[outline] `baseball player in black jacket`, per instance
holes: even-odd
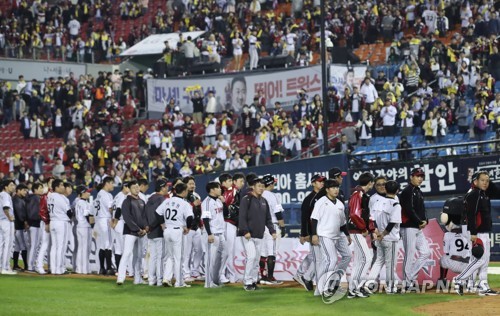
[[[168,194],[168,188],[167,181],[162,179],[158,179],[155,185],[155,193],[149,197],[148,201],[145,206],[147,222],[149,229],[148,238],[150,254],[148,276],[148,282],[150,286],[162,286],[163,273],[164,245],[163,230],[161,226],[161,217],[157,215],[156,210],[158,207],[165,199]]]
[[[264,189],[263,178],[256,178],[248,185],[252,186],[252,192],[242,198],[240,203],[239,224],[238,226],[239,230],[238,234],[241,238],[244,246],[247,259],[245,264],[244,287],[245,291],[253,291],[258,289],[256,284],[258,280],[259,263],[262,241],[264,235],[265,227],[269,229],[273,239],[276,239],[276,235],[269,210],[269,206],[267,202],[262,196]]]
[[[13,200],[14,215],[15,219],[14,221],[15,233],[15,242],[13,256],[13,270],[22,270],[18,263],[19,258],[19,254],[21,254],[23,260],[24,266],[24,270],[28,270],[27,263],[27,234],[26,234],[28,225],[27,222],[26,198],[28,191],[28,187],[23,184],[19,184],[16,188],[16,193],[12,200]]]
[[[124,252],[122,258],[122,262],[128,262],[132,259],[134,271],[134,284],[142,284],[141,266],[142,264],[140,249],[139,244],[139,239],[144,237],[149,232],[149,228],[147,224],[147,220],[144,215],[145,211],[145,203],[139,196],[139,186],[136,181],[129,182],[130,193],[122,204],[122,214],[125,222],[124,229]],[[120,264],[118,274],[117,285],[122,285],[125,279],[127,266],[124,264]]]
[[[410,182],[401,193],[399,197],[402,210],[402,216],[401,233],[405,255],[403,263],[403,282],[406,282],[407,289],[413,286],[419,272],[423,267],[429,264],[429,259],[431,254],[427,240],[422,231],[428,223],[424,202],[423,194],[420,188],[425,176],[425,171],[421,168],[416,168],[411,171],[410,178]],[[415,261],[415,254],[419,253],[418,257]]]
[[[485,171],[481,171],[474,174],[472,178],[473,185],[464,198],[465,210],[465,220],[473,246],[476,244],[483,244],[484,252],[479,258],[474,255],[474,251],[466,268],[455,279],[455,290],[459,295],[463,295],[463,282],[477,271],[480,282],[478,288],[479,296],[496,296],[498,293],[490,288],[487,279],[488,267],[490,259],[490,234],[492,230],[491,203],[489,198],[486,193],[490,183],[489,174]]]
[[[32,185],[32,194],[27,197],[26,204],[27,214],[26,218],[28,226],[29,243],[29,247],[27,255],[28,259],[28,271],[34,271],[35,267],[36,251],[41,241],[41,235],[40,226],[41,218],[39,213],[40,209],[40,198],[43,194],[44,189],[43,184],[37,182]]]

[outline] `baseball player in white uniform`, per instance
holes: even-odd
[[[324,187],[326,190],[326,195],[321,198],[316,202],[311,216],[312,232],[311,244],[320,246],[321,256],[323,261],[317,272],[319,276],[318,280],[327,273],[339,270],[344,274],[351,258],[351,252],[348,245],[351,243],[351,238],[348,232],[344,209],[344,205],[337,197],[339,193],[340,185],[336,180],[329,179],[324,181]],[[331,296],[332,294],[328,285],[325,286],[317,284],[315,295],[320,295]],[[339,253],[341,256],[341,261],[337,266],[338,257]],[[344,234],[347,238],[341,235]]]
[[[184,283],[183,270],[183,243],[184,237],[187,233],[194,217],[191,205],[185,199],[188,193],[187,185],[183,183],[178,183],[175,188],[176,194],[172,197],[167,199],[161,203],[156,212],[163,220],[164,230],[163,232],[166,252],[165,257],[164,275],[163,282],[165,286],[171,286],[172,274],[175,278],[175,287],[191,287]]]
[[[13,180],[5,180],[0,186],[1,191],[0,196],[0,204],[2,208],[2,212],[0,212],[0,262],[1,274],[11,275],[12,274],[17,274],[17,272],[13,271],[10,266],[10,261],[14,238],[14,218],[12,198],[12,194],[14,193],[16,186]]]
[[[100,265],[100,269],[99,274],[104,275],[115,275],[115,272],[112,268],[112,248],[111,221],[111,217],[113,209],[113,197],[110,192],[114,190],[114,179],[110,177],[107,177],[102,180],[101,189],[98,193],[94,201],[94,212],[96,220],[95,226],[94,228],[97,233],[97,237],[96,240]]]
[[[123,252],[123,248],[124,236],[123,237],[124,222],[123,217],[121,213],[121,208],[122,204],[126,197],[130,193],[129,184],[128,182],[122,184],[122,190],[114,197],[113,202],[113,216],[111,225],[113,229],[112,231],[114,248],[115,262],[116,267],[118,270]]]
[[[386,197],[380,199],[372,206],[375,211],[375,215],[374,219],[378,228],[377,240],[379,241],[377,249],[377,260],[382,260],[386,267],[386,294],[393,294],[398,293],[396,286],[397,277],[396,276],[396,268],[398,248],[398,242],[400,239],[401,209],[397,196],[400,186],[396,181],[391,180],[386,182],[385,186],[386,190]],[[376,271],[372,270],[367,280],[374,280],[377,278]]]
[[[72,216],[72,212],[69,201],[64,195],[66,190],[63,181],[60,179],[55,179],[52,183],[52,188],[53,192],[48,195],[47,205],[50,216],[50,234],[51,240],[50,261],[51,273],[56,275],[65,274],[65,268],[64,259],[65,257],[65,242],[67,239],[66,235],[67,231],[67,226]]]
[[[221,284],[220,276],[224,273],[224,267],[221,260],[225,257],[225,238],[224,234],[225,230],[225,224],[223,214],[223,203],[221,195],[221,185],[217,182],[209,182],[206,187],[208,195],[203,201],[201,205],[202,211],[202,218],[207,236],[207,248],[205,262],[206,275],[205,280],[205,287],[208,288],[219,287]]]
[[[91,225],[94,221],[92,214],[92,207],[88,200],[89,200],[90,194],[92,190],[83,185],[77,186],[76,192],[78,195],[74,202],[76,225],[76,236],[77,246],[75,258],[75,272],[79,274],[90,274],[89,260],[92,238],[91,234],[92,230]]]
[[[270,174],[263,176],[263,180],[265,187],[262,197],[264,197],[268,203],[271,217],[273,223],[277,238],[274,240],[266,227],[263,240],[263,246],[261,250],[261,258],[260,262],[261,276],[260,284],[266,284],[271,285],[284,283],[275,279],[274,274],[276,259],[280,237],[283,237],[285,232],[285,226],[283,216],[283,212],[284,210],[277,195],[271,191],[274,190],[277,179]],[[267,274],[264,273],[266,262],[267,264]]]

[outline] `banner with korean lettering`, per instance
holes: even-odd
[[[346,88],[348,88],[350,93],[352,94],[354,86],[360,87],[361,84],[366,75],[367,66],[363,65],[355,65],[349,66],[345,64],[334,64],[330,66],[330,85],[337,89],[338,95],[343,96]]]
[[[274,106],[275,101],[286,102],[297,100],[297,89],[304,88],[311,97],[317,93],[321,93],[321,74],[319,66],[312,66],[279,71],[254,73],[217,75],[186,79],[179,78],[165,79],[151,79],[147,80],[148,102],[148,111],[153,112],[164,112],[166,103],[171,99],[176,100],[176,105],[180,106],[182,112],[189,113],[193,112],[191,98],[196,90],[200,90],[204,96],[210,91],[214,91],[217,104],[217,112],[233,109],[236,113],[240,112],[245,104],[251,104],[255,96],[261,91],[263,96],[267,101],[267,106]]]
[[[334,167],[338,167],[342,170],[347,170],[347,156],[344,154],[334,154],[328,156],[291,161],[277,164],[272,164],[256,167],[250,167],[243,170],[238,170],[230,171],[231,174],[242,171],[246,174],[252,172],[260,176],[267,174],[273,175],[277,180],[275,191],[280,198],[280,204],[298,203],[302,202],[307,193],[311,191],[310,180],[314,174],[321,174],[328,177],[328,170]],[[219,176],[220,172],[206,175],[200,175],[195,177],[196,185],[198,189],[197,191],[202,197],[207,195],[203,190],[207,182],[214,180]],[[347,184],[343,182],[342,187],[346,193]]]
[[[0,59],[0,79],[17,81],[20,75],[23,75],[26,81],[31,81],[32,79],[36,79],[42,81],[51,77],[57,78],[58,77],[65,77],[73,73],[73,77],[77,80],[81,75],[85,75],[87,69],[86,64],[71,63],[53,62],[43,61],[45,62],[39,62],[23,60],[5,59]]]

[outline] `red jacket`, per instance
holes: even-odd
[[[370,218],[370,214],[368,206],[369,197],[360,186],[357,186],[351,196],[349,200],[349,231],[353,233],[362,233],[367,230],[371,232],[375,230],[375,226],[373,222]]]
[[[40,197],[40,207],[39,214],[43,222],[47,225],[51,224],[50,223],[50,216],[49,214],[47,202],[48,198],[48,192]]]

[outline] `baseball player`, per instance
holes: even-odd
[[[192,224],[188,233],[185,237],[184,248],[184,263],[183,263],[185,282],[191,282],[195,279],[202,279],[202,262],[205,243],[201,243],[202,233],[201,208],[201,197],[195,192],[196,186],[194,178],[189,176],[182,179],[182,182],[186,184],[188,188],[188,194],[186,200],[190,203],[193,208],[194,219],[193,219]],[[176,184],[174,180],[174,189]]]
[[[147,222],[150,230],[147,236],[148,238],[150,252],[150,256],[148,274],[148,282],[150,286],[161,286],[163,278],[163,265],[165,254],[165,248],[163,232],[161,225],[161,219],[156,212],[159,207],[168,195],[168,185],[167,181],[163,179],[158,179],[155,184],[155,192],[148,200],[145,207]]]
[[[398,293],[396,286],[396,268],[398,248],[398,242],[400,239],[401,207],[397,198],[397,194],[401,185],[395,181],[391,180],[386,182],[385,186],[386,190],[386,197],[378,200],[373,206],[375,215],[374,219],[378,227],[379,231],[376,238],[379,242],[377,250],[377,258],[385,263],[386,270],[386,294],[394,294]],[[378,275],[373,275],[373,269],[368,277],[369,280],[375,279]]]
[[[0,212],[0,264],[1,274],[12,275],[18,273],[10,268],[10,261],[14,238],[15,233],[14,230],[14,219],[12,196],[16,188],[16,186],[13,180],[5,180],[0,186],[1,191],[0,196],[0,204],[2,208],[2,212]]]
[[[113,210],[113,197],[111,193],[114,188],[114,179],[110,177],[105,177],[100,184],[101,188],[94,201],[94,212],[96,220],[94,229],[96,230],[97,234],[96,243],[99,250],[99,255],[100,269],[99,274],[104,275],[115,275],[115,272],[112,267],[112,250],[111,217]]]
[[[23,260],[24,266],[24,270],[28,270],[27,263],[28,263],[27,256],[27,241],[26,243],[28,226],[26,216],[27,218],[26,202],[25,198],[26,198],[28,191],[28,187],[23,184],[19,184],[16,188],[16,193],[12,199],[13,203],[14,215],[15,219],[14,223],[15,229],[15,243],[13,257],[13,270],[17,270],[22,271],[23,269],[20,268],[18,263],[19,259],[19,255],[21,254]]]
[[[225,224],[226,226],[225,233],[227,253],[225,268],[225,276],[231,284],[236,282],[236,269],[234,265],[235,253],[235,245],[237,234],[238,216],[241,197],[241,190],[245,184],[245,177],[243,173],[235,173],[232,178],[232,185],[229,189],[224,191],[223,195],[225,200],[225,205],[227,205],[227,210],[224,215]],[[224,186],[223,182],[221,181],[223,186]]]
[[[60,179],[55,179],[52,183],[52,188],[53,192],[48,196],[47,205],[50,216],[50,236],[51,240],[50,261],[51,273],[56,275],[65,274],[65,269],[64,259],[65,257],[65,245],[67,229],[67,224],[73,216],[69,201],[64,195],[66,190],[63,181]]]
[[[223,214],[223,198],[221,195],[222,191],[219,183],[214,181],[207,183],[206,188],[208,195],[203,201],[201,205],[202,213],[202,218],[207,237],[207,248],[205,262],[206,275],[205,280],[205,287],[210,288],[219,287],[221,284],[221,276],[224,272],[224,267],[222,264],[222,259],[226,256],[225,243],[225,238],[224,234],[225,230],[225,226]]]
[[[112,206],[113,210],[112,219],[111,223],[113,239],[115,262],[116,267],[118,270],[123,252],[123,246],[124,238],[123,234],[124,222],[121,210],[121,207],[127,195],[130,193],[129,184],[127,181],[122,184],[122,190],[114,197]]]
[[[348,245],[352,243],[347,226],[345,215],[344,205],[341,201],[337,199],[340,184],[336,180],[328,179],[324,184],[326,195],[318,200],[315,204],[311,217],[311,244],[318,245],[321,252],[322,264],[318,269],[317,274],[322,276],[329,272],[338,270],[345,271],[351,258],[351,252]],[[319,286],[317,283],[317,294],[322,294],[329,297],[333,294],[328,286],[322,289],[324,293],[319,293]],[[338,254],[342,257],[341,261],[337,266]],[[347,237],[347,241],[342,235],[342,232]]]
[[[143,264],[141,265],[142,269],[141,273],[142,273],[144,279],[148,279],[149,258],[148,239],[146,238],[139,238],[139,248],[142,255],[141,259]],[[149,187],[149,183],[147,179],[139,179],[137,182],[139,186],[139,198],[143,200],[146,204],[149,198],[146,194]]]
[[[490,288],[487,279],[488,268],[490,257],[490,234],[492,230],[491,202],[486,192],[490,184],[490,178],[488,172],[484,171],[478,171],[472,177],[472,187],[464,198],[465,210],[464,218],[467,224],[467,229],[470,235],[470,239],[473,244],[472,255],[467,266],[455,279],[455,290],[459,295],[463,295],[463,282],[477,271],[480,283],[478,289],[480,296],[494,296],[499,294]],[[475,250],[481,247],[481,243],[483,246],[482,255],[475,254]]]
[[[226,251],[224,252],[225,256],[222,259],[223,272],[220,276],[220,280],[221,284],[229,283],[229,280],[226,276],[226,265],[228,260],[227,247],[227,231],[226,227],[227,225],[226,219],[229,211],[229,205],[233,203],[234,199],[234,190],[231,189],[233,184],[231,175],[227,173],[223,173],[218,177],[218,181],[221,186],[221,195],[224,199],[223,206],[223,215],[225,222],[225,235],[224,235],[226,242]]]
[[[301,226],[300,243],[310,242],[311,230],[311,223],[310,219],[314,206],[318,199],[318,193],[323,189],[324,181],[326,178],[316,173],[311,179],[311,185],[313,189],[304,199],[301,206]],[[310,244],[310,252],[304,259],[299,267],[297,273],[293,278],[295,281],[304,286],[307,291],[313,290],[313,284],[312,280],[316,275],[316,269],[317,263],[321,262],[321,252],[318,245],[314,245]],[[315,282],[318,282],[317,278]]]
[[[364,284],[369,266],[372,261],[372,253],[368,247],[366,236],[371,233],[375,233],[375,226],[373,222],[370,218],[370,211],[368,207],[369,201],[369,195],[366,193],[373,188],[374,182],[374,177],[370,172],[365,172],[359,176],[359,185],[356,186],[349,200],[349,224],[348,222],[349,231],[352,235],[354,252],[353,263],[354,266],[349,284],[349,289],[348,298],[358,297],[363,298],[369,297],[368,291],[364,288]]]
[[[75,266],[72,255],[66,257],[67,244],[75,244],[75,239],[76,229],[74,232],[72,222],[74,218],[74,207],[70,204],[70,208],[71,212],[69,216],[70,216],[70,221],[66,222],[65,228],[66,232],[64,236],[65,238],[63,241],[64,248],[63,253],[64,253],[63,258],[63,262],[64,268],[68,267],[74,270]],[[72,184],[68,182],[64,182],[65,191],[64,191],[63,195],[67,198],[69,203],[69,198],[73,192],[73,188]]]
[[[40,207],[40,199],[43,194],[44,189],[43,184],[37,182],[32,185],[33,194],[30,194],[27,198],[27,221],[29,228],[28,232],[29,240],[29,247],[27,256],[28,258],[28,271],[35,271],[35,261],[37,253],[37,249],[40,244],[41,235],[42,233],[40,229],[41,218],[39,213]]]
[[[124,229],[124,237],[123,262],[127,263],[131,261],[133,262],[134,277],[134,284],[141,284],[143,283],[141,271],[142,259],[141,261],[142,254],[140,251],[139,239],[143,238],[148,233],[149,229],[145,215],[145,203],[139,196],[140,191],[139,186],[134,180],[129,183],[130,193],[122,204],[122,214],[125,222]],[[117,280],[117,285],[122,285],[125,281],[127,265],[122,263],[119,268]]]
[[[52,183],[55,179],[51,177],[47,179],[47,185],[44,189],[44,194],[40,198],[40,206],[39,213],[41,220],[40,224],[41,240],[40,248],[38,252],[36,262],[35,271],[40,274],[47,274],[43,267],[44,259],[47,254],[50,242],[50,216],[49,211],[47,205],[48,196],[52,193]],[[50,265],[50,261],[51,260],[47,259],[48,265]]]
[[[274,277],[274,272],[279,238],[284,237],[285,231],[285,226],[283,216],[283,212],[284,210],[276,194],[271,191],[275,188],[276,180],[272,175],[268,174],[262,177],[265,189],[262,195],[268,203],[271,217],[277,237],[277,239],[272,237],[269,230],[265,229],[260,262],[261,279],[259,284],[278,285],[284,282],[277,281]],[[266,262],[267,264],[267,276],[265,270]]]
[[[402,213],[401,235],[405,252],[403,264],[403,282],[406,282],[405,290],[413,290],[417,276],[420,270],[427,264],[431,254],[426,237],[422,231],[426,226],[428,222],[423,196],[420,187],[424,179],[425,173],[422,168],[414,168],[410,174],[410,184],[404,188],[400,194],[399,199],[401,201]],[[414,260],[418,252],[419,256]]]
[[[240,207],[238,233],[244,245],[246,256],[244,279],[244,287],[245,291],[254,291],[259,289],[256,284],[258,279],[260,253],[264,235],[265,228],[266,226],[275,240],[276,236],[269,209],[269,206],[265,198],[262,197],[264,190],[263,178],[253,177],[249,183],[252,188],[250,192],[241,199]]]
[[[91,232],[94,219],[92,213],[92,208],[89,202],[90,194],[93,190],[83,185],[81,185],[76,188],[77,197],[74,202],[76,225],[76,236],[77,246],[75,258],[75,272],[79,274],[90,274],[89,260],[92,238]]]
[[[174,287],[191,287],[184,282],[182,262],[183,264],[183,240],[188,231],[194,216],[191,205],[185,199],[188,193],[187,185],[183,183],[178,183],[175,188],[175,195],[162,202],[160,206],[156,209],[156,213],[161,217],[161,221],[164,227],[163,233],[165,244],[165,262],[163,282],[164,286],[171,286],[172,274],[175,278],[175,282]]]

